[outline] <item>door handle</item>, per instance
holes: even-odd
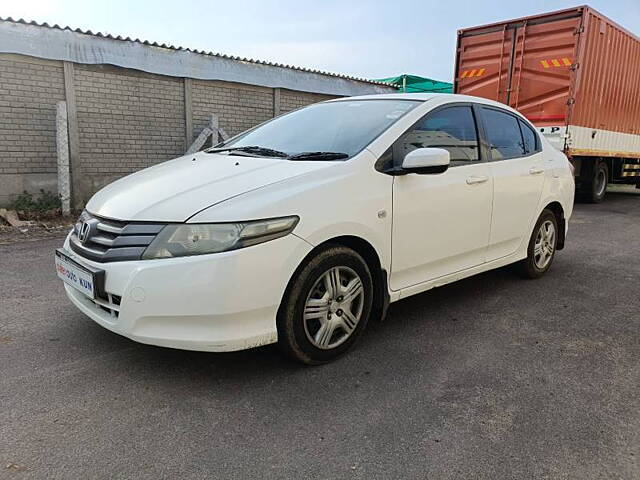
[[[466,179],[466,183],[469,185],[477,184],[481,184],[487,182],[489,177],[485,176],[471,176]]]
[[[544,173],[545,170],[543,168],[533,167],[529,169],[529,174],[534,175],[538,175]]]

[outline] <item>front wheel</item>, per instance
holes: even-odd
[[[342,246],[330,246],[321,251],[297,272],[288,287],[278,314],[278,342],[281,349],[292,358],[306,364],[321,364],[332,360],[347,351],[355,342],[365,328],[371,311],[373,298],[372,277],[368,266],[361,256],[353,250]]]
[[[556,216],[552,211],[545,209],[540,216],[532,233],[528,246],[528,256],[517,264],[518,271],[523,277],[535,279],[541,277],[550,267],[554,259],[557,245],[558,235],[558,224]]]

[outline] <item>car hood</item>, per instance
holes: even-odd
[[[201,210],[236,196],[268,185],[335,165],[335,162],[308,161],[295,161],[198,152],[198,153],[181,157],[137,172],[112,183],[95,194],[88,203],[86,208],[92,214],[108,218],[131,221],[168,221],[183,222]]]

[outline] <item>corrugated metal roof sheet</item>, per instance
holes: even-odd
[[[208,51],[187,48],[164,43],[153,42],[136,38],[126,37],[98,32],[94,32],[77,28],[73,28],[56,24],[51,25],[46,22],[29,21],[24,19],[14,19],[11,17],[0,17],[0,22],[8,22],[73,32],[86,35],[120,41],[138,43],[144,45],[168,49],[178,51],[185,51],[198,54],[260,65],[270,66],[323,75],[349,80],[384,86],[388,87],[389,85],[385,83],[363,78],[291,65],[276,63],[254,59],[229,55]]]

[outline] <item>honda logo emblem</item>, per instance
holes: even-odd
[[[89,236],[90,230],[90,224],[87,222],[83,222],[80,226],[79,234],[78,237],[81,242],[84,243],[86,242]]]

